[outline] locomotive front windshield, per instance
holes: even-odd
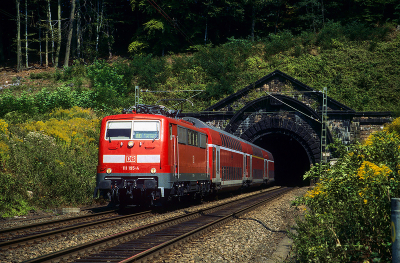
[[[106,136],[105,140],[122,139],[150,139],[154,140],[159,138],[160,125],[159,121],[109,121],[107,124]]]
[[[158,139],[159,137],[159,122],[157,121],[134,121],[133,124],[134,129],[133,132],[133,139]]]

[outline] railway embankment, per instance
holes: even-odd
[[[262,206],[257,209],[235,219],[229,223],[206,234],[195,240],[191,241],[177,249],[172,250],[167,254],[160,257],[154,262],[159,263],[186,262],[268,262],[270,263],[281,262],[289,259],[292,246],[288,233],[295,223],[296,219],[303,214],[303,210],[292,206],[292,202],[299,196],[304,195],[309,189],[309,187],[301,187],[294,190]]]
[[[290,229],[296,218],[301,213],[300,209],[290,206],[296,196],[304,194],[309,188],[297,188],[260,207],[253,211],[237,217],[227,224],[214,229],[198,238],[186,243],[178,249],[174,249],[156,259],[157,262],[263,262],[267,259],[274,260],[279,260],[287,255],[274,253],[280,247],[287,236],[287,230]],[[240,196],[235,196],[227,199],[176,210],[145,219],[116,226],[98,228],[90,231],[55,238],[55,239],[8,250],[0,251],[1,262],[21,262],[46,254],[106,236],[155,221],[204,208],[213,204],[227,201],[231,199],[240,198]],[[28,220],[18,221],[18,225],[33,223]],[[32,219],[32,221],[43,221],[52,219],[47,217],[42,219]],[[87,213],[84,209],[80,214]],[[246,195],[252,195],[252,193],[247,193]]]

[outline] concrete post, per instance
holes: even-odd
[[[392,198],[391,201],[391,224],[392,252],[392,263],[400,263],[400,198]]]

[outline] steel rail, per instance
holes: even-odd
[[[233,219],[258,207],[266,203],[287,192],[293,190],[290,188],[283,188],[274,193],[263,200],[234,212],[222,218],[216,220],[198,228],[170,240],[154,247],[150,249],[138,254],[119,262],[120,263],[145,262],[151,260],[153,257],[158,256],[164,252],[174,248],[185,242],[195,238],[212,228],[214,228],[226,223]]]
[[[96,213],[88,215],[84,215],[80,216],[67,218],[56,220],[52,220],[35,224],[31,224],[10,228],[8,228],[0,229],[0,235],[12,232],[18,232],[24,230],[35,230],[33,229],[44,227],[42,226],[49,227],[66,222],[88,218],[104,215],[110,214],[115,212],[119,210],[117,210],[113,209],[113,210]]]
[[[0,243],[0,251],[6,249],[10,247],[17,247],[24,244],[39,241],[50,238],[54,236],[61,235],[72,232],[77,231],[81,229],[88,228],[101,225],[124,220],[137,217],[146,215],[151,213],[151,211],[145,211],[139,213],[111,218],[106,219],[93,222],[76,225],[64,228],[62,228],[37,234],[14,239]]]
[[[274,188],[271,188],[258,194],[250,196],[237,200],[232,201],[222,204],[215,205],[211,207],[183,215],[176,216],[172,218],[143,226],[106,237],[73,247],[69,248],[36,258],[24,262],[27,263],[52,262],[69,261],[77,259],[75,258],[86,256],[106,249],[112,247],[134,240],[154,232],[174,226],[179,226],[180,223],[199,218],[205,215],[208,215],[225,207],[231,207],[235,204],[256,198],[256,197],[271,192],[275,197],[277,193],[274,194],[274,191],[283,191],[279,186]],[[141,258],[145,258],[150,255],[139,253]],[[160,249],[153,248],[148,250],[158,252]],[[239,211],[235,211],[233,214],[238,215]],[[132,253],[130,256],[125,258],[132,258]],[[163,247],[169,246],[171,245],[163,245]],[[262,201],[257,203],[263,203]]]

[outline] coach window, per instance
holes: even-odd
[[[204,148],[206,148],[207,144],[207,136],[204,134],[200,134],[199,140],[200,139],[199,147]]]
[[[106,136],[105,140],[120,139],[130,139],[131,137],[132,123],[132,121],[109,121],[107,124]]]
[[[246,172],[247,166],[246,168],[247,164],[247,160],[246,155],[243,155],[243,165],[244,173]]]
[[[187,129],[182,127],[178,126],[178,142],[183,144],[187,144]]]
[[[197,146],[198,146],[198,132],[192,130],[188,130],[188,145]]]
[[[189,129],[187,135],[188,141],[188,145],[191,145],[192,143],[192,131],[190,130]]]
[[[160,127],[159,121],[134,121],[133,127],[134,127],[133,135],[133,139],[151,139],[156,140],[154,139],[159,139],[159,129],[160,131],[159,125]]]
[[[222,145],[226,147],[227,147],[226,136],[222,134],[221,136],[222,138]]]

